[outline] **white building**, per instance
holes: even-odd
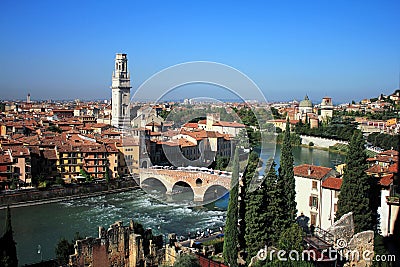
[[[228,134],[233,137],[235,137],[242,130],[246,128],[244,124],[236,122],[221,121],[220,118],[220,114],[218,113],[214,113],[212,114],[207,114],[206,120],[204,126],[204,121],[200,121],[198,124],[200,129],[205,129],[208,131],[214,131],[223,134]]]
[[[322,196],[321,207],[323,207],[321,215],[321,228],[325,230],[332,226],[335,221],[335,215],[338,208],[338,197],[342,182],[342,178],[328,177],[322,183]]]
[[[320,107],[321,112],[319,118],[320,121],[326,121],[333,117],[333,106],[332,99],[329,97],[324,97],[322,100]]]
[[[324,227],[329,224],[329,218],[332,214],[331,209],[335,202],[333,201],[327,201],[332,192],[323,189],[323,182],[328,178],[337,176],[337,172],[331,168],[311,165],[307,164],[302,165],[295,166],[294,169],[296,196],[297,210],[299,216],[302,212],[306,216],[310,218],[310,224],[325,229]],[[327,194],[326,196],[322,194]]]
[[[127,54],[116,54],[115,63],[115,69],[112,76],[112,87],[111,85],[112,93],[112,117],[111,124],[116,127],[120,128],[124,126],[129,126],[130,122],[130,111],[129,107],[130,101],[130,76],[127,65]]]

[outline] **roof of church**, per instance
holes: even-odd
[[[312,107],[312,104],[311,99],[310,101],[307,95],[306,95],[304,99],[304,100],[301,101],[299,105],[299,107]]]

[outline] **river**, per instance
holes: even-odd
[[[152,228],[156,234],[161,233],[165,234],[173,232],[182,235],[199,230],[209,228],[218,228],[224,224],[225,212],[219,208],[226,207],[227,201],[226,197],[218,202],[215,209],[208,209],[204,208],[192,209],[175,205],[167,205],[151,198],[141,190],[133,190],[133,191],[84,199],[12,209],[12,222],[14,233],[14,237],[17,243],[17,252],[20,265],[40,261],[41,257],[48,259],[55,257],[55,246],[60,238],[72,239],[77,231],[84,236],[97,236],[98,226],[103,226],[107,228],[111,224],[119,220],[123,221],[126,226],[130,219],[143,223],[144,227]],[[321,150],[298,147],[293,147],[295,165],[306,163],[330,167],[344,161],[344,156]],[[0,222],[5,222],[5,210],[1,210],[0,215]],[[280,151],[279,145],[276,152],[275,160],[279,163]],[[1,234],[4,230],[4,224],[0,224]],[[37,254],[39,244],[41,248],[41,254]]]

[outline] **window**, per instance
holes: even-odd
[[[310,213],[310,215],[311,219],[310,224],[315,226],[317,221],[317,214],[313,213]]]
[[[309,206],[311,207],[318,208],[318,197],[316,196],[312,196],[314,195],[310,196],[309,201]]]
[[[317,181],[312,181],[312,189],[316,189],[317,191]]]

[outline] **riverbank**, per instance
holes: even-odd
[[[46,189],[39,189],[17,190],[10,192],[2,192],[0,195],[0,210],[6,208],[8,204],[11,208],[16,207],[22,207],[54,203],[65,201],[99,196],[133,190],[139,188],[138,184],[132,179],[127,180],[116,180],[108,183],[75,184],[73,185],[59,186]]]

